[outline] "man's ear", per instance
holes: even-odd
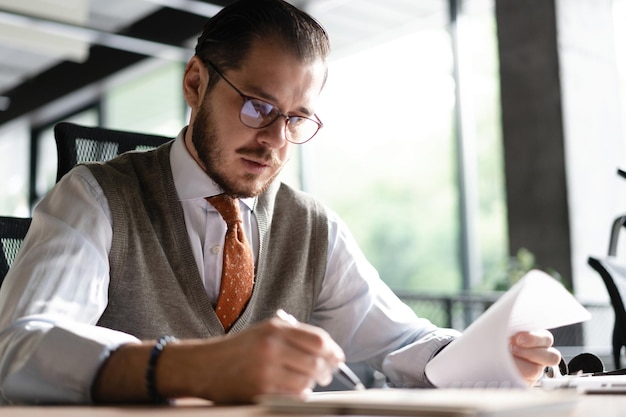
[[[183,78],[183,90],[185,99],[188,105],[192,109],[197,109],[200,105],[207,89],[209,77],[208,72],[205,66],[197,56],[193,56],[186,65]]]

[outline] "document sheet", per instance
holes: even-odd
[[[518,332],[555,328],[584,321],[591,318],[590,314],[560,282],[542,271],[531,270],[464,331],[460,337],[451,343],[427,364],[426,371],[428,378],[435,386],[444,388],[461,387],[490,387],[499,388],[506,387],[519,388],[527,386],[516,368],[510,349],[510,337]]]
[[[363,391],[346,391],[313,393],[307,399],[278,395],[261,397],[259,401],[271,412],[278,413],[337,415],[421,416],[436,417],[515,417],[570,416],[578,401],[578,397],[564,391],[546,391],[538,389],[527,390],[515,389],[371,389]]]

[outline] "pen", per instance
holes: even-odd
[[[336,377],[340,380],[346,385],[352,389],[357,390],[364,390],[365,387],[358,377],[344,362],[340,362],[335,372]],[[281,319],[294,326],[298,325],[298,321],[290,314],[281,309],[276,310],[276,316]]]

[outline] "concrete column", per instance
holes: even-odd
[[[535,255],[538,266],[544,269],[555,269],[569,285],[572,273],[568,199],[565,160],[560,71],[557,44],[557,20],[554,0],[526,0],[522,1],[496,0],[496,13],[499,44],[503,134],[509,233],[509,251],[513,257],[520,248],[526,248]]]

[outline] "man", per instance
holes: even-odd
[[[108,163],[79,166],[63,178],[34,211],[31,230],[0,292],[0,388],[4,401],[47,402],[135,402],[193,396],[221,402],[248,402],[261,393],[305,394],[316,384],[327,385],[340,361],[366,361],[386,374],[391,386],[431,387],[424,370],[426,363],[459,334],[455,330],[438,328],[403,305],[380,279],[337,216],[310,197],[274,181],[294,145],[311,139],[322,124],[313,111],[325,81],[329,43],[325,32],[312,18],[281,0],[243,0],[226,7],[208,22],[184,73],[183,92],[191,111],[189,124],[174,141],[152,152],[128,154]],[[220,194],[237,199],[231,211],[241,211],[237,246],[252,248],[254,282],[233,322],[224,322],[220,308],[232,309],[220,293],[231,282],[222,277],[234,262],[225,235],[230,232],[230,222],[212,197]],[[549,332],[517,334],[511,341],[511,351],[523,377],[532,385],[545,367],[560,362]],[[278,308],[293,314],[303,325],[273,317]],[[237,282],[237,292],[247,293],[246,286]],[[246,276],[248,268],[242,265],[236,270]],[[176,336],[176,342],[161,335]]]

